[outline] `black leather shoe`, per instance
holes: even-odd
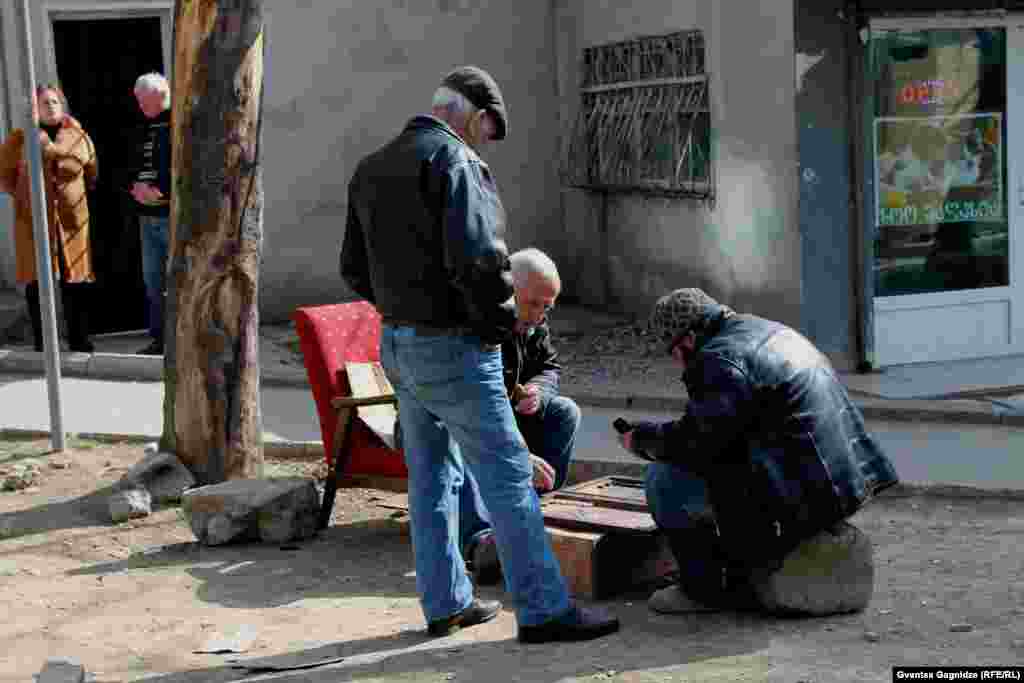
[[[620,624],[617,618],[598,608],[585,608],[574,605],[567,614],[536,626],[520,626],[518,630],[518,641],[524,643],[537,643],[583,641],[594,639],[619,631]]]
[[[438,619],[428,623],[428,633],[432,636],[440,637],[451,635],[460,629],[488,622],[496,617],[502,608],[502,602],[476,599],[471,605],[460,612],[446,618]]]

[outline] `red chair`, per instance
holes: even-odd
[[[352,398],[345,367],[346,362],[379,362],[380,316],[370,303],[360,302],[297,308],[292,314],[318,414],[328,471],[319,523],[321,529],[327,527],[341,476],[362,475],[392,478],[407,478],[408,474],[401,451],[390,448],[365,424],[356,418],[356,408],[363,406],[397,402],[392,394],[366,398]]]

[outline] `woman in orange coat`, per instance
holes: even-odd
[[[40,126],[31,133],[39,136],[44,171],[52,266],[56,281],[60,282],[69,346],[72,351],[92,352],[93,347],[88,338],[88,306],[85,298],[87,285],[95,280],[91,255],[89,216],[86,188],[94,189],[98,170],[94,144],[77,120],[67,113],[66,98],[56,85],[37,87],[33,113]],[[15,205],[16,280],[23,285],[30,314],[35,350],[42,351],[42,330],[33,228],[30,177],[26,160],[25,131],[18,129],[12,132],[0,147],[0,190],[13,194]]]

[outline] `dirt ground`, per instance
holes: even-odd
[[[197,545],[177,507],[162,508],[147,518],[115,526],[107,520],[107,488],[142,456],[142,445],[77,442],[64,454],[46,454],[46,441],[0,441],[0,471],[34,458],[41,466],[41,481],[25,491],[0,493],[0,660],[0,681],[30,681],[48,657],[77,657],[99,682],[144,680],[162,683],[199,683],[248,680],[326,683],[330,681],[527,681],[545,683],[560,681],[890,681],[893,665],[1011,665],[1024,661],[1024,501],[882,498],[852,520],[874,538],[877,562],[875,599],[865,613],[820,619],[782,620],[754,615],[721,614],[668,617],[648,612],[642,590],[607,603],[624,621],[621,633],[586,644],[522,646],[515,641],[515,617],[507,610],[495,621],[443,639],[427,639],[416,597],[409,544],[388,510],[374,504],[380,492],[364,489],[342,489],[330,528],[312,541],[285,547],[252,544],[207,548]],[[276,673],[255,673],[231,666],[230,659],[272,656],[343,656],[342,662],[316,668]],[[232,636],[244,627],[255,639],[242,654],[195,654],[214,636]],[[267,475],[315,474],[317,463],[267,462]],[[500,597],[500,589],[485,589],[483,596]]]

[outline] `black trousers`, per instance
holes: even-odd
[[[87,298],[90,283],[69,283],[61,281],[60,287],[69,346],[72,351],[92,351],[93,347],[88,338],[89,330],[89,314]],[[43,351],[43,341],[41,312],[38,281],[34,281],[25,286],[25,295],[29,311],[32,329],[34,347],[36,351]]]

